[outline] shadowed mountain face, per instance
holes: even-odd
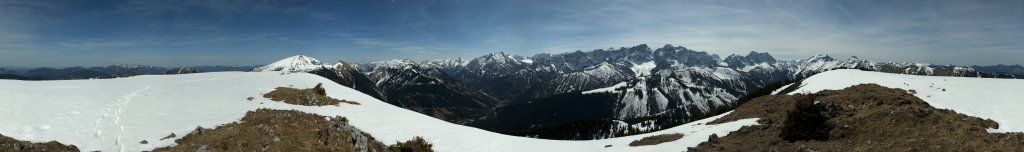
[[[467,88],[459,81],[453,78],[433,65],[413,64],[413,62],[399,61],[380,62],[369,74],[370,78],[374,80],[385,96],[385,101],[394,105],[429,115],[441,119],[459,123],[466,123],[477,120],[491,113],[496,106],[497,100],[479,91]]]
[[[372,80],[365,75],[361,73],[349,64],[344,62],[340,62],[333,68],[323,68],[315,70],[309,71],[307,72],[314,74],[327,78],[337,83],[357,90],[363,93],[379,99],[385,99],[381,92],[374,84]]]
[[[995,74],[1000,74],[1013,75],[1017,77],[1018,78],[1024,78],[1024,66],[1019,65],[1005,65],[999,64],[1001,65],[983,66],[971,66],[971,68],[976,69],[983,72]]]
[[[252,72],[280,72],[284,73],[299,72],[305,72],[321,76],[341,85],[352,88],[363,93],[382,100],[386,99],[371,79],[357,70],[354,65],[343,61],[339,61],[333,64],[325,64],[316,59],[302,55],[298,55],[289,57],[261,67],[252,68]]]

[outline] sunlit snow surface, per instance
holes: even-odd
[[[999,123],[1000,129],[990,129],[991,132],[1019,132],[1024,131],[1024,80],[1016,79],[975,78],[959,77],[925,76],[895,74],[854,70],[834,70],[815,75],[804,80],[801,87],[789,94],[818,92],[822,90],[837,90],[858,84],[873,83],[892,88],[911,89],[917,91],[915,95],[937,108],[953,110],[960,113],[982,118],[991,119]]]
[[[283,109],[292,109],[329,116],[346,116],[351,124],[369,133],[377,139],[387,144],[408,140],[416,136],[422,136],[434,144],[434,148],[439,151],[471,152],[486,151],[650,151],[683,151],[704,141],[712,134],[724,135],[745,125],[756,124],[756,119],[748,119],[717,125],[698,125],[716,119],[721,115],[661,131],[640,135],[589,141],[566,141],[535,139],[503,135],[479,129],[453,124],[411,111],[399,108],[312,74],[300,73],[284,74],[276,72],[221,72],[178,75],[154,75],[126,78],[95,80],[35,81],[0,80],[0,129],[0,134],[22,140],[41,142],[55,140],[65,144],[77,145],[82,151],[141,151],[174,144],[173,139],[159,140],[173,132],[179,139],[198,126],[208,128],[240,120],[247,111],[260,108]],[[297,88],[307,88],[323,82],[328,96],[358,102],[362,105],[348,105],[315,107],[292,105],[271,101],[260,96],[276,87],[292,85]],[[684,139],[652,146],[628,147],[629,142],[648,136],[669,133],[685,133]],[[255,97],[251,102],[246,97]],[[140,144],[145,139],[149,144]]]

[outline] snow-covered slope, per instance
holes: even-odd
[[[873,83],[888,87],[914,90],[915,95],[937,108],[948,109],[969,115],[993,120],[1000,124],[998,129],[989,129],[994,132],[1019,132],[1024,131],[1024,112],[1024,101],[1019,94],[1024,93],[1024,80],[1014,79],[1003,79],[956,77],[926,76],[896,74],[855,70],[834,70],[812,76],[802,81],[800,88],[790,93],[811,93],[823,90],[837,90],[858,84]]]
[[[313,58],[302,55],[297,55],[295,56],[289,57],[272,63],[265,66],[253,69],[253,72],[279,71],[294,72],[306,72],[323,68],[328,68],[319,61]]]
[[[411,111],[396,107],[354,90],[334,83],[327,79],[309,73],[245,72],[220,72],[182,75],[149,75],[117,79],[54,81],[30,81],[0,80],[0,96],[4,97],[0,107],[0,134],[22,140],[41,142],[53,140],[74,145],[85,151],[140,151],[173,144],[173,139],[159,140],[172,133],[177,134],[179,139],[198,126],[206,128],[239,120],[248,111],[260,108],[281,109],[292,109],[329,116],[346,116],[351,124],[365,131],[386,144],[407,140],[420,135],[434,144],[435,150],[442,151],[658,151],[682,151],[705,140],[712,134],[724,135],[745,125],[756,124],[756,119],[748,119],[717,125],[700,125],[719,117],[713,117],[657,132],[640,135],[600,140],[582,141],[563,141],[526,138],[498,134],[475,128],[453,124]],[[271,91],[275,87],[290,86],[300,88],[310,87],[322,82],[328,96],[361,103],[357,105],[324,106],[320,107],[292,105],[261,98],[261,94]],[[668,133],[685,133],[681,140],[650,146],[632,147],[626,146],[629,142],[648,136]],[[251,102],[246,97],[256,97]],[[149,144],[139,144],[144,139]]]

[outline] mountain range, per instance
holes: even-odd
[[[508,134],[557,139],[598,139],[653,131],[705,117],[736,105],[742,98],[750,98],[767,87],[776,87],[822,72],[835,69],[855,69],[917,75],[972,77],[1015,78],[1016,75],[1000,72],[984,72],[968,66],[889,62],[875,62],[854,57],[839,60],[828,55],[818,55],[798,60],[777,60],[768,53],[752,52],[746,55],[730,55],[723,58],[715,54],[669,45],[657,48],[638,46],[552,54],[539,54],[527,57],[498,52],[471,59],[462,58],[418,61],[408,60],[397,60],[352,64],[340,61],[332,66],[302,55],[290,57],[263,67],[257,67],[254,71],[268,71],[334,73],[344,86],[365,85],[354,89],[371,95],[378,94],[382,101],[444,120]]]
[[[839,59],[824,54],[796,60],[778,60],[768,53],[752,52],[745,55],[728,55],[723,58],[718,55],[671,45],[655,48],[644,45],[637,46],[528,56],[521,56],[498,52],[471,59],[393,60],[365,63],[352,63],[341,61],[326,63],[304,55],[293,56],[262,66],[206,66],[169,68],[141,65],[114,65],[103,67],[40,68],[19,72],[0,69],[0,79],[51,80],[109,78],[149,74],[180,74],[225,71],[281,72],[285,73],[302,72],[315,74],[396,106],[408,109],[450,122],[467,125],[501,133],[552,139],[599,139],[654,131],[699,119],[726,111],[749,99],[812,75],[834,69],[856,69],[902,74],[968,77],[1019,78],[1024,72],[1020,65],[968,66],[894,62],[875,62],[855,57]]]

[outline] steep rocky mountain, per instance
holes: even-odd
[[[388,61],[371,63],[374,68],[368,71],[369,76],[380,90],[384,96],[385,101],[391,104],[455,123],[468,123],[481,118],[491,113],[496,106],[497,100],[480,91],[467,88],[458,80],[452,77],[433,64],[423,64],[408,60],[394,60]]]
[[[999,77],[996,75],[980,72],[969,67],[920,64],[877,63],[855,57],[837,59],[827,55],[816,55],[806,59],[787,61],[779,61],[767,53],[752,52],[746,55],[731,55],[723,59],[717,55],[670,45],[659,48],[650,48],[646,44],[632,47],[614,48],[556,54],[541,54],[525,57],[498,52],[471,59],[430,60],[421,62],[403,61],[401,65],[417,64],[423,67],[440,68],[433,75],[445,74],[453,78],[454,83],[469,90],[479,90],[482,94],[463,94],[480,98],[494,97],[497,101],[492,107],[495,111],[484,119],[473,121],[468,125],[506,133],[530,132],[552,127],[560,127],[583,124],[601,124],[599,128],[618,128],[613,130],[655,130],[668,124],[700,118],[724,107],[731,107],[742,98],[749,98],[754,91],[786,82],[793,81],[821,72],[836,69],[857,69],[907,74],[973,77]],[[413,79],[424,79],[418,76],[374,76],[378,86],[387,92],[385,86],[394,88]],[[371,75],[383,73],[374,69],[393,64],[361,64],[359,69]],[[588,139],[614,137],[613,133],[624,131],[610,131],[603,135],[584,134],[571,139]],[[421,72],[392,70],[383,75],[402,75]]]
[[[776,59],[767,53],[751,52],[745,55],[729,55],[723,59],[717,55],[671,45],[655,48],[644,45],[629,47],[613,48],[555,54],[539,54],[527,57],[498,52],[471,59],[462,58],[420,61],[396,60],[358,64],[351,64],[340,61],[336,64],[325,64],[315,59],[301,55],[290,57],[252,70],[265,71],[306,72],[319,75],[383,100],[390,104],[412,110],[444,120],[509,134],[560,139],[587,139],[606,138],[657,130],[691,121],[734,108],[741,101],[762,94],[763,90],[807,77],[814,74],[836,69],[857,69],[905,74],[970,77],[1003,77],[963,66],[899,63],[877,63],[855,57],[837,59],[827,55],[816,55],[805,59],[784,61]],[[574,131],[552,131],[573,127]],[[559,136],[545,136],[544,133],[559,133]]]
[[[270,72],[275,71],[292,73],[295,72],[303,72],[315,74],[329,79],[337,83],[357,90],[363,93],[379,99],[385,99],[378,88],[374,85],[373,81],[358,71],[355,65],[346,62],[340,61],[332,65],[324,64],[317,59],[302,55],[296,55],[272,63],[261,67],[254,68],[252,72]]]
[[[278,71],[289,72],[305,72],[319,69],[324,68],[331,68],[326,66],[318,60],[313,58],[302,55],[297,55],[291,57],[285,58],[267,65],[255,68],[251,71],[256,72]]]
[[[351,64],[343,61],[339,61],[332,66],[326,66],[329,68],[321,68],[316,70],[308,71],[307,72],[321,76],[329,79],[339,84],[353,88],[363,93],[371,96],[378,99],[385,99],[380,90],[375,85],[371,79],[362,73]]]
[[[541,79],[551,78],[551,70],[535,69],[532,63],[525,62],[521,60],[523,57],[514,56],[501,52],[497,52],[469,60],[457,59],[427,61],[423,63],[433,65],[454,78],[469,86],[473,86],[483,92],[500,100],[499,104],[503,104],[518,97],[518,95],[530,89],[531,85],[538,85]]]
[[[556,95],[534,99],[524,103],[514,104],[500,108],[493,118],[475,123],[480,127],[511,134],[544,132],[547,128],[578,124],[564,124],[568,122],[578,122],[612,131],[605,131],[598,134],[582,134],[567,139],[589,139],[614,137],[626,130],[649,131],[703,117],[718,108],[734,104],[738,100],[753,91],[773,83],[783,82],[790,79],[790,71],[775,64],[774,58],[754,52],[747,56],[734,55],[727,58],[734,64],[719,63],[716,56],[679,47],[667,46],[648,54],[677,55],[679,58],[667,57],[640,58],[618,66],[621,72],[610,74],[628,76],[621,81],[601,88],[583,88]],[[608,67],[614,64],[603,62],[595,67]],[[645,53],[642,47],[633,47],[637,53]],[[689,63],[696,66],[690,66],[675,63]],[[669,63],[662,67],[655,63]],[[647,62],[640,64],[631,64],[634,62]]]
[[[174,68],[166,72],[165,74],[171,75],[172,74],[186,74],[195,73],[199,73],[200,71],[194,67],[176,67],[178,68]]]
[[[793,73],[793,77],[806,77],[818,73],[825,71],[836,69],[876,69],[875,64],[869,61],[860,59],[855,56],[849,58],[845,60],[841,60],[833,58],[826,54],[820,54],[811,57],[807,59],[789,63],[796,63],[794,64],[787,65],[792,69]]]

